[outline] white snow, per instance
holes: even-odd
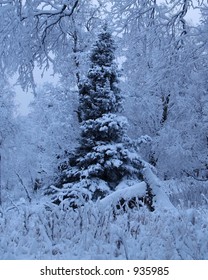
[[[163,195],[161,188],[156,188],[158,200],[158,208],[155,212],[150,212],[144,207],[137,209],[130,209],[126,212],[113,218],[111,206],[115,203],[122,197],[129,198],[133,195],[144,195],[146,187],[145,182],[128,182],[128,180],[121,183],[117,191],[104,199],[96,203],[90,202],[76,211],[71,210],[63,211],[58,207],[54,205],[47,205],[47,199],[37,199],[29,203],[22,197],[17,203],[13,203],[12,207],[1,208],[0,225],[0,253],[1,259],[75,259],[79,260],[86,259],[170,259],[208,259],[208,228],[207,223],[208,212],[206,207],[196,209],[192,208],[186,210],[178,208],[177,212],[168,207],[166,199]],[[165,198],[165,212],[162,204]]]
[[[101,210],[105,210],[116,206],[116,205],[122,197],[124,200],[128,200],[134,197],[142,197],[145,195],[146,191],[146,184],[143,182],[140,183],[137,183],[131,187],[127,186],[125,188],[117,190],[117,191],[112,193],[103,199],[99,202],[98,206]]]

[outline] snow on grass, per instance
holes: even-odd
[[[75,210],[64,211],[57,206],[49,204],[45,198],[28,203],[23,199],[4,207],[0,208],[0,259],[7,259],[116,259],[208,259],[208,215],[207,204],[202,207],[185,209],[168,207],[169,205],[167,198],[161,190],[162,186],[157,186],[153,191],[158,191],[157,196],[156,211],[150,212],[145,206],[138,209],[129,209],[125,212],[118,213],[114,215],[110,206],[115,203],[121,197],[129,198],[133,195],[143,195],[147,185],[143,182],[130,182],[126,181],[121,183],[116,192],[108,197],[95,203],[89,202],[85,206]]]

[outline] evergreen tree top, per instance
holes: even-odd
[[[91,58],[90,58],[92,63],[101,66],[110,66],[115,58],[114,53],[115,49],[116,49],[114,41],[111,34],[107,29],[107,26],[105,25],[102,32],[98,35],[98,39],[94,45],[94,47],[92,50]]]
[[[121,111],[122,107],[121,105],[122,101],[121,90],[117,87],[118,81],[118,71],[116,63],[113,61],[115,57],[114,55],[115,47],[114,41],[110,32],[108,31],[106,25],[98,36],[98,39],[93,47],[90,60],[91,60],[91,66],[88,72],[86,81],[80,86],[79,94],[80,94],[78,113],[79,119],[80,122],[92,119],[94,120],[101,117],[105,114],[111,113],[115,113]]]

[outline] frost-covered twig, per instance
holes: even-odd
[[[199,181],[205,182],[208,181],[208,178],[204,179],[205,178],[199,178],[195,176],[194,175],[189,173],[190,172],[184,171],[184,174],[185,172],[187,176],[191,177],[196,180]]]
[[[6,209],[6,213],[7,212],[11,210],[16,208],[18,211],[19,214],[19,208],[18,207],[8,195],[8,198],[13,206],[14,207],[10,207]]]
[[[201,195],[205,200],[208,204],[208,200],[206,196],[202,193]]]
[[[24,184],[22,179],[19,174],[15,172],[15,174],[16,174],[18,178],[26,193],[27,197],[29,201],[30,203],[31,201],[32,200],[28,191],[25,185]]]

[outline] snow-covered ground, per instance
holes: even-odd
[[[180,190],[186,183],[175,182],[178,186],[178,192],[173,194],[171,187],[174,182],[173,180],[164,184],[161,188],[166,188],[167,192],[175,205],[171,204],[167,196],[162,189],[158,189],[156,209],[153,213],[144,207],[131,209],[114,213],[111,206],[116,203],[116,197],[114,192],[111,198],[110,196],[96,203],[90,202],[80,209],[74,210],[63,211],[57,206],[48,204],[46,198],[33,200],[32,203],[28,203],[23,199],[4,206],[1,210],[0,223],[0,258],[3,259],[195,259],[208,259],[208,212],[206,199],[204,199],[202,204],[188,207],[188,203],[178,203],[177,196],[180,192],[181,198],[181,202],[186,196]],[[136,183],[131,186],[120,185],[119,189],[117,192],[117,199],[123,192],[128,198],[133,190],[137,190],[139,194],[143,192],[145,183]],[[197,183],[194,187],[192,182],[192,190],[197,191]],[[188,189],[188,180],[186,185]]]

